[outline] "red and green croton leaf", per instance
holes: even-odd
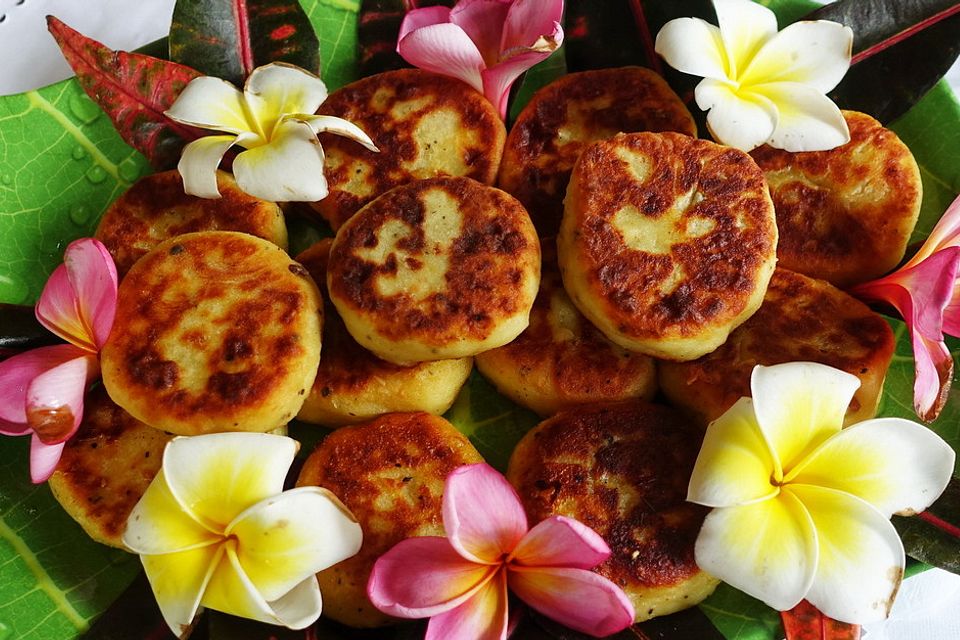
[[[75,73],[82,88],[107,114],[125,142],[145,155],[156,169],[166,169],[177,164],[183,144],[202,135],[198,131],[171,121],[164,114],[190,80],[200,75],[197,71],[185,66],[145,55],[115,51],[96,41],[81,34],[54,17],[48,17],[48,27]]]
[[[307,15],[297,0],[180,0],[175,6],[169,39],[171,59],[199,70],[206,75],[222,78],[240,87],[255,67],[272,62],[284,62],[298,66],[316,74],[320,71],[319,41]]]

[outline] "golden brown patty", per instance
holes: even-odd
[[[322,309],[319,293],[308,273],[275,245],[250,235],[232,232],[209,231],[183,235],[162,243],[134,265],[119,287],[116,320],[102,355],[103,382],[114,401],[146,424],[182,435],[227,431],[269,431],[287,423],[298,411],[315,377],[319,359]]]
[[[457,467],[482,461],[482,457],[464,436],[444,419],[425,413],[397,413],[383,416],[365,424],[343,428],[328,436],[306,461],[297,482],[298,486],[313,485],[324,487],[336,494],[355,516],[363,529],[363,545],[358,554],[318,574],[324,601],[324,615],[351,626],[372,627],[392,623],[393,619],[375,609],[366,596],[366,587],[370,572],[376,559],[408,536],[443,535],[442,514],[442,496],[445,478]]]
[[[718,581],[699,570],[694,559],[694,543],[708,509],[685,501],[688,482],[703,436],[671,409],[639,401],[624,403],[586,406],[559,413],[528,432],[518,444],[510,460],[507,477],[517,489],[532,524],[555,514],[577,519],[597,531],[612,549],[610,558],[594,570],[623,588],[635,608],[637,622],[695,605],[711,593]]]
[[[332,304],[325,306],[323,334],[323,353],[315,381],[297,417],[303,421],[334,427],[365,421],[385,413],[405,411],[423,411],[439,415],[448,410],[472,369],[473,361],[471,357],[421,363],[408,367],[388,363],[359,346],[349,334]],[[296,257],[323,290],[326,280],[326,266],[333,239],[324,239]]]
[[[850,424],[871,418],[875,415],[887,369],[894,353],[895,343],[892,332],[886,321],[860,302],[826,282],[778,268],[770,282],[763,304],[753,316],[733,332],[725,344],[710,354],[692,362],[680,363],[659,363],[660,385],[672,404],[692,411],[705,425],[720,416],[740,398],[750,396],[750,375],[755,364],[770,365],[794,361],[818,362],[843,370],[858,377],[862,382],[847,412],[845,423]]]
[[[721,345],[731,330],[748,318],[759,306],[775,264],[777,234],[772,207],[763,174],[746,153],[672,132],[623,134],[587,147],[575,166],[567,194],[558,247],[564,286],[579,309],[612,341],[628,349],[666,359],[691,360]]]
[[[258,199],[241,191],[230,174],[217,171],[217,183],[222,197],[218,199],[205,199],[185,194],[179,173],[175,169],[141,178],[110,206],[99,223],[95,236],[105,244],[116,262],[118,272],[122,278],[134,263],[159,243],[172,237],[190,232],[213,230],[239,231],[266,239],[287,250],[287,232],[281,209],[274,203]]]
[[[542,242],[543,263],[540,289],[530,316],[530,326],[510,344],[477,355],[476,360],[479,371],[494,383],[498,390],[518,403],[546,416],[579,404],[635,398],[651,399],[656,390],[656,376],[654,362],[651,358],[628,351],[612,343],[580,314],[564,290],[556,260],[555,241],[551,238]]]
[[[86,396],[83,420],[76,434],[67,442],[56,470],[48,481],[51,491],[67,513],[77,521],[91,538],[98,542],[123,549],[122,536],[128,516],[160,468],[163,450],[172,436],[138,421],[111,401],[102,385]]]
[[[664,80],[654,72],[640,67],[593,70],[565,75],[538,91],[519,115],[508,135],[498,178],[499,186],[517,197],[529,211],[541,235],[556,234],[563,211],[563,201],[572,168],[581,151],[589,143],[611,137],[619,132],[674,131],[692,136],[696,136],[696,126],[687,108]]]
[[[410,181],[444,175],[470,177],[486,184],[494,183],[499,165],[506,133],[503,123],[493,105],[482,95],[461,81],[415,69],[401,69],[364,78],[332,93],[320,108],[319,113],[344,118],[354,123],[370,135],[380,151],[375,153],[346,138],[322,133],[319,138],[326,154],[325,173],[331,193],[313,206],[336,230],[365,204],[386,191]]]
[[[466,178],[434,178],[396,188],[374,200],[339,230],[331,251],[327,282],[331,299],[356,341],[382,358],[400,364],[468,356],[503,345],[524,331],[539,283],[540,254],[538,238],[525,210],[511,195]]]
[[[919,169],[910,151],[894,133],[866,114],[844,111],[852,139],[848,144],[829,151],[792,153],[764,146],[751,153],[766,175],[775,207],[780,240],[777,252],[780,266],[829,282],[843,288],[878,277],[894,268],[901,260],[918,217],[922,198],[922,187]]]

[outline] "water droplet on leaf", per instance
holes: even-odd
[[[72,207],[69,213],[69,216],[72,221],[79,226],[83,226],[90,220],[92,208],[84,204],[79,204]]]
[[[76,160],[81,160],[87,156],[87,152],[82,146],[78,146],[73,149],[71,156]]]
[[[100,166],[93,166],[87,171],[85,175],[88,181],[94,184],[98,184],[103,182],[106,179],[107,175],[106,171]]]
[[[120,177],[128,182],[133,182],[140,177],[141,169],[137,162],[132,159],[128,159],[119,164],[118,170]]]
[[[100,109],[88,96],[81,94],[72,95],[69,101],[70,109],[73,115],[83,123],[88,124],[93,122],[98,118],[101,113]]]
[[[4,174],[1,178],[0,176],[0,182],[5,185],[9,185],[13,183],[13,178],[12,176],[8,174]]]
[[[4,275],[0,275],[0,301],[15,304],[23,304],[27,301],[28,289],[25,283],[21,281],[16,281],[9,277]]]

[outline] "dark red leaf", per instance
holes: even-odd
[[[780,612],[784,627],[786,640],[860,640],[860,626],[856,625],[840,622],[823,615],[816,607],[805,600],[789,611]]]
[[[188,82],[201,74],[188,67],[146,55],[114,51],[101,43],[83,35],[52,16],[48,16],[48,29],[56,40],[65,58],[76,73],[80,85],[111,119],[124,141],[145,155],[156,169],[165,169],[174,166],[185,143],[202,135],[198,130],[175,123],[164,115]]]
[[[453,0],[362,0],[358,24],[358,61],[361,74],[365,76],[410,66],[396,52],[399,29],[406,12],[411,9],[442,4],[450,7],[454,4]]]

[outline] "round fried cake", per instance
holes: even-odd
[[[438,178],[414,182],[392,190],[367,205],[339,230],[330,253],[330,267],[327,274],[329,296],[356,342],[387,361],[401,364],[469,356],[508,343],[524,330],[539,284],[540,258],[539,240],[526,212],[518,201],[504,192],[466,178]]]
[[[904,256],[908,241],[918,218],[922,197],[922,186],[918,165],[906,145],[894,133],[866,114],[844,111],[851,137],[849,143],[829,151],[793,153],[764,146],[755,150],[751,154],[766,174],[775,208],[780,240],[777,252],[780,266],[829,282],[843,288],[879,277],[896,267]]]
[[[469,357],[420,363],[407,367],[386,362],[359,346],[350,335],[333,306],[328,304],[325,308],[323,332],[323,352],[316,378],[297,417],[303,421],[334,427],[360,422],[390,412],[423,411],[438,415],[449,409],[473,368],[473,359]],[[323,290],[326,279],[326,267],[332,240],[328,238],[317,243],[296,257]]]
[[[364,424],[339,429],[324,440],[305,462],[297,482],[297,486],[314,485],[324,487],[336,494],[355,516],[363,529],[363,544],[358,554],[318,573],[324,604],[324,615],[344,624],[356,627],[376,627],[397,621],[379,611],[367,599],[366,587],[374,562],[396,544],[411,536],[444,536],[442,520],[442,497],[445,479],[457,467],[482,461],[482,457],[464,436],[444,419],[425,413],[397,413],[383,416]]]
[[[287,423],[299,410],[316,374],[321,344],[322,305],[317,288],[305,270],[276,245],[256,237],[236,232],[210,231],[182,235],[160,244],[135,264],[119,287],[116,321],[101,355],[103,382],[113,400],[137,418],[154,427],[182,435],[229,431],[269,431]]]
[[[623,134],[587,147],[575,165],[567,194],[558,245],[560,265],[565,288],[580,311],[612,341],[625,348],[664,359],[691,360],[711,351],[723,343],[730,331],[752,315],[759,306],[776,263],[777,231],[771,202],[762,172],[746,153],[672,132]]]
[[[185,194],[178,170],[170,170],[145,177],[139,180],[113,203],[100,220],[95,237],[103,242],[113,257],[121,277],[144,255],[160,242],[185,233],[212,230],[238,231],[264,238],[286,250],[288,239],[283,215],[276,203],[260,200],[240,190],[231,174],[217,171],[217,184],[222,197],[218,199],[206,199]]]
[[[755,365],[771,365],[794,361],[816,362],[838,368],[858,377],[861,383],[846,413],[845,424],[849,425],[875,416],[886,373],[894,353],[895,343],[893,333],[885,320],[862,303],[824,281],[810,278],[778,267],[772,278],[763,303],[758,311],[731,334],[726,343],[712,353],[694,361],[681,363],[663,362],[658,366],[661,388],[672,404],[685,409],[697,416],[704,426],[721,415],[740,398],[750,396],[750,376]]]
[[[580,314],[564,290],[556,260],[556,246],[553,238],[542,241],[543,260],[540,289],[531,312],[529,327],[508,345],[476,355],[478,370],[493,383],[499,391],[516,402],[544,416],[584,403],[621,400],[635,398],[651,399],[656,391],[656,375],[654,361],[649,357],[628,351],[612,343]]]
[[[336,230],[365,204],[388,190],[411,181],[445,175],[468,177],[490,185],[495,180],[506,135],[503,123],[493,105],[482,95],[461,81],[416,69],[401,69],[363,78],[332,93],[320,107],[319,113],[348,119],[369,134],[380,150],[377,154],[346,138],[330,134],[319,135],[326,157],[324,170],[329,187],[329,196],[311,206]]]
[[[564,75],[537,92],[518,116],[507,137],[498,178],[498,186],[517,197],[528,210],[541,236],[557,233],[563,211],[563,201],[572,168],[581,151],[589,143],[609,138],[620,132],[671,131],[696,136],[696,125],[688,110],[662,77],[650,70],[638,66],[586,71]]]
[[[633,604],[638,622],[696,605],[713,591],[719,581],[698,569],[694,559],[694,544],[708,509],[686,502],[687,486],[703,435],[669,408],[640,401],[585,406],[562,412],[536,426],[520,440],[510,459],[507,476],[519,494],[532,524],[556,514],[577,519],[600,533],[611,549],[611,556],[594,570],[620,586]]]
[[[138,421],[111,401],[102,385],[86,395],[83,419],[77,432],[66,444],[56,470],[47,482],[52,493],[68,514],[81,525],[85,532],[95,541],[123,549],[122,537],[128,516],[160,469],[163,450],[173,436]]]

